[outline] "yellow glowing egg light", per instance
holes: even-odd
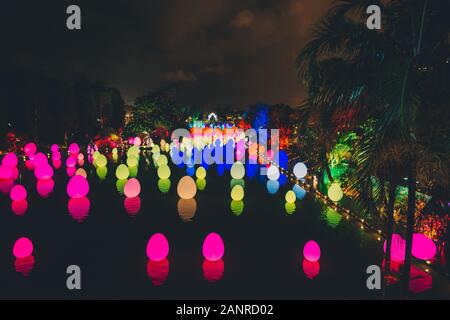
[[[286,202],[289,203],[295,203],[296,199],[296,195],[295,195],[294,191],[290,190],[286,193],[285,198]]]
[[[107,164],[107,159],[104,155],[100,154],[95,161],[95,165],[98,167],[105,167]]]
[[[127,162],[128,167],[137,167],[138,165],[138,160],[136,156],[135,155],[132,155],[128,156],[126,163]]]
[[[152,149],[152,153],[160,153],[160,147],[158,145],[154,145]]]
[[[232,200],[230,206],[230,208],[233,214],[237,216],[239,216],[242,214],[244,207],[244,203],[241,199],[241,201],[238,201]]]
[[[206,171],[204,167],[201,166],[197,168],[196,173],[196,177],[199,179],[205,179],[206,177],[207,172]]]
[[[97,175],[101,180],[105,180],[107,175],[108,171],[107,167],[103,166],[104,167],[98,167],[96,170]]]
[[[170,146],[171,145],[167,144],[165,146],[165,152],[167,152],[167,154],[170,150]]]
[[[294,213],[296,209],[296,207],[295,203],[291,203],[287,202],[285,204],[285,209],[286,213],[290,215]]]
[[[168,179],[159,179],[158,182],[158,189],[163,193],[168,193],[170,189],[171,185],[171,181]]]
[[[75,175],[79,175],[85,177],[83,178],[87,178],[87,174],[85,170],[82,168],[78,168],[75,174]]]
[[[169,178],[171,174],[171,171],[168,165],[167,164],[159,166],[157,173],[159,178],[164,180]]]
[[[129,167],[129,177],[133,178],[137,177],[138,173],[138,166],[133,166],[135,167]]]
[[[160,155],[157,159],[157,163],[158,167],[165,165],[169,164],[168,163],[168,160],[166,156],[167,155]]]
[[[230,172],[232,178],[235,179],[242,179],[245,175],[245,168],[241,161],[236,161],[232,166]]]
[[[180,198],[183,199],[191,199],[195,197],[197,190],[196,184],[192,177],[188,176],[185,176],[179,180],[177,187],[177,192]]]
[[[244,197],[244,188],[240,185],[235,185],[231,191],[231,198],[236,201],[241,201]]]
[[[93,157],[94,163],[96,159],[101,155],[99,151],[95,151],[93,154]]]
[[[164,148],[166,144],[166,143],[165,139],[161,139],[160,143],[161,149],[165,149]]]
[[[127,152],[127,157],[134,156],[137,158],[139,158],[140,150],[140,148],[136,146],[133,146],[129,148]]]
[[[328,196],[332,201],[337,202],[341,200],[343,196],[343,192],[339,184],[337,183],[332,183],[328,190]]]
[[[118,149],[117,148],[113,148],[112,150],[112,154],[115,155],[119,154],[118,153]]]
[[[200,191],[203,191],[206,187],[206,180],[204,179],[197,179],[196,182],[197,189]]]
[[[127,179],[123,179],[121,180],[117,180],[116,185],[117,190],[120,194],[124,194],[124,190],[125,184],[126,184],[128,180]]]
[[[116,176],[118,180],[124,180],[128,178],[129,176],[129,169],[125,164],[121,164],[117,167],[116,172]]]

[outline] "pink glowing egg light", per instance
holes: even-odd
[[[78,154],[80,150],[79,146],[77,145],[79,144],[73,143],[69,146],[69,149],[68,150],[71,155],[78,155]]]
[[[423,234],[418,233],[414,233],[413,235],[412,246],[412,255],[416,258],[424,261],[433,259],[435,256],[437,251],[436,244],[429,238]]]
[[[33,163],[34,163],[34,167],[38,167],[45,164],[48,164],[48,159],[46,155],[42,153],[38,153],[34,156]]]
[[[6,179],[12,179],[13,175],[13,172],[11,167],[3,165],[0,165],[0,178],[1,180]]]
[[[53,159],[52,162],[53,167],[58,170],[59,169],[61,168],[62,164],[61,160],[57,160]]]
[[[37,167],[36,167],[34,172],[35,176],[38,180],[51,179],[53,176],[54,172],[52,167],[48,164],[44,164]]]
[[[45,198],[46,198],[53,192],[54,186],[55,184],[53,179],[44,179],[42,180],[38,180],[36,187],[38,193],[40,197]]]
[[[18,161],[17,156],[13,153],[9,153],[5,155],[2,160],[2,165],[5,166],[12,167],[16,167],[18,163]]]
[[[209,234],[208,234],[203,243],[202,250],[203,255],[206,260],[211,261],[216,261],[221,260],[224,254],[224,243],[220,235],[216,233],[211,233]]]
[[[27,197],[27,192],[24,186],[17,184],[11,189],[10,193],[10,197],[12,201],[18,201],[25,200]]]
[[[66,167],[69,168],[74,168],[76,166],[77,162],[76,158],[72,157],[68,157],[66,160]]]
[[[36,144],[32,143],[27,143],[24,148],[24,151],[25,155],[29,157],[35,154],[37,150]]]
[[[22,238],[17,239],[13,247],[13,254],[17,259],[25,258],[29,256],[33,253],[34,247],[32,242],[29,238],[25,237],[20,237]]]
[[[139,182],[137,179],[133,178],[127,181],[124,187],[124,192],[125,196],[129,198],[133,198],[138,197],[141,191],[141,187]]]
[[[403,239],[401,235],[397,234],[393,234],[392,236],[391,249],[391,260],[399,262],[403,262],[405,260],[406,244],[406,240]],[[384,252],[386,252],[387,241],[385,241],[384,244],[383,249],[384,247]]]
[[[167,258],[169,251],[169,244],[167,238],[161,233],[155,233],[155,234],[151,236],[147,244],[146,251],[147,256],[150,260],[155,261],[161,261]]]
[[[57,144],[53,144],[50,149],[53,154],[59,152],[59,146]]]
[[[66,168],[66,172],[69,177],[73,177],[76,173],[76,169],[77,171],[76,167],[68,167],[70,168]]]
[[[27,212],[28,208],[28,204],[27,200],[23,200],[19,201],[12,201],[11,205],[11,209],[14,214],[18,216],[22,216],[23,215]]]
[[[315,262],[319,260],[321,255],[321,251],[320,247],[316,241],[312,240],[309,240],[305,245],[303,249],[303,255],[305,259],[311,262]]]
[[[54,160],[61,160],[62,158],[61,154],[60,152],[56,152],[54,153],[53,153],[51,157],[53,161]]]
[[[67,185],[67,193],[69,197],[77,199],[80,198],[86,197],[89,191],[89,184],[85,177],[78,175],[74,175],[69,181]]]

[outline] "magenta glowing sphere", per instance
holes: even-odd
[[[53,159],[52,162],[53,167],[58,170],[60,167],[61,169],[62,164],[61,160],[55,159]]]
[[[36,187],[38,193],[40,197],[45,198],[46,198],[53,192],[54,186],[55,184],[53,179],[41,179],[43,180],[38,180]]]
[[[45,164],[48,164],[48,159],[46,155],[42,153],[38,153],[34,156],[33,163],[34,163],[34,167],[38,167]]]
[[[391,260],[399,262],[401,262],[405,260],[406,244],[406,240],[404,240],[400,234],[393,234],[392,236],[391,251]],[[384,247],[384,252],[386,252],[387,241],[385,241],[384,244],[383,249]]]
[[[77,171],[76,167],[68,167],[70,168],[66,168],[66,172],[69,177],[73,177],[76,173],[76,169]]]
[[[80,198],[86,197],[89,191],[89,184],[85,177],[78,175],[74,175],[69,181],[67,185],[67,193],[69,197],[77,199]]]
[[[0,193],[4,194],[5,195],[9,195],[9,194],[11,190],[14,185],[14,181],[11,179],[0,179]]]
[[[203,243],[202,250],[203,255],[206,260],[211,261],[218,261],[223,258],[224,252],[224,243],[220,235],[216,233],[212,233],[208,234]]]
[[[150,238],[147,244],[146,251],[147,256],[150,260],[155,261],[160,261],[164,260],[168,256],[169,250],[169,244],[167,238],[161,233],[154,233]]]
[[[436,254],[437,250],[436,245],[433,240],[432,240],[423,234],[418,233],[414,233],[413,235],[412,246],[412,255],[416,258],[420,259],[421,260],[430,260],[434,258]]]
[[[53,161],[54,160],[61,160],[62,158],[62,156],[60,152],[56,152],[54,153],[53,153],[51,157]]]
[[[132,178],[127,181],[124,187],[124,193],[126,197],[133,198],[138,197],[141,191],[141,187],[140,184],[138,180],[134,178]]]
[[[34,249],[32,241],[28,238],[26,237],[22,237],[18,239],[17,239],[13,247],[13,254],[17,259],[25,258],[29,256],[33,253],[33,249]]]
[[[78,145],[79,144],[73,143],[69,146],[69,149],[68,150],[71,155],[77,155],[79,153],[80,149]]]
[[[50,149],[53,154],[58,152],[59,150],[59,146],[57,144],[53,144]]]
[[[12,201],[11,208],[11,209],[15,215],[20,216],[24,215],[27,212],[28,208],[28,204],[27,200],[22,200],[20,201]]]
[[[26,160],[25,162],[25,166],[28,170],[32,171],[30,170],[34,170],[34,161],[32,160]]]
[[[26,156],[30,156],[35,154],[37,150],[37,148],[36,144],[31,142],[32,143],[27,143],[24,148],[24,152]]]
[[[5,166],[12,167],[16,167],[18,163],[18,161],[17,156],[13,153],[9,153],[5,155],[2,160],[2,165]]]
[[[12,201],[18,201],[25,200],[27,197],[27,192],[24,186],[17,184],[11,189],[10,193],[10,197]]]
[[[36,167],[34,172],[35,176],[38,180],[47,179],[49,179],[53,177],[54,171],[53,173],[53,168],[48,164],[44,164],[37,167]]]
[[[13,175],[13,172],[11,167],[3,165],[0,165],[0,179],[12,179]]]
[[[77,162],[76,158],[72,157],[68,157],[66,161],[66,166],[69,168],[74,168],[76,166]]]
[[[140,137],[135,137],[133,143],[134,145],[138,147],[141,146],[142,141],[141,141]]]
[[[86,197],[82,197],[84,198],[76,198],[78,199],[73,198],[69,200],[68,206],[68,210],[73,219],[80,223],[84,221],[87,217],[89,215],[90,209],[90,202],[88,198]]]
[[[315,262],[319,260],[321,255],[321,251],[320,247],[316,241],[312,240],[309,240],[305,245],[303,249],[303,255],[305,259],[311,262]]]

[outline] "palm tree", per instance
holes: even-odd
[[[408,200],[404,283],[409,285],[412,241],[416,208],[416,188],[417,174],[422,165],[427,164],[430,158],[438,159],[443,173],[448,167],[448,154],[427,144],[431,136],[449,146],[448,124],[444,119],[433,123],[425,122],[430,109],[435,107],[448,114],[449,99],[437,103],[433,97],[432,83],[439,82],[448,85],[450,80],[446,72],[432,72],[438,70],[448,70],[450,19],[446,16],[450,10],[450,2],[443,0],[395,0],[385,1],[363,0],[339,0],[317,25],[313,33],[313,38],[299,53],[297,61],[299,75],[309,89],[309,98],[302,106],[306,114],[318,113],[327,121],[330,142],[337,131],[364,127],[364,132],[354,146],[353,160],[356,168],[346,187],[355,191],[359,204],[370,212],[376,212],[381,207],[387,207],[388,239],[392,233],[392,219],[395,188],[402,175],[408,179]],[[370,5],[379,5],[382,15],[382,29],[374,31],[366,27],[366,8]],[[389,204],[383,206],[385,185],[384,181],[389,181]],[[439,130],[426,130],[430,125],[439,128]],[[445,89],[437,94],[448,97]],[[440,130],[446,135],[435,134]]]

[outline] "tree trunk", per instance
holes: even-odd
[[[327,153],[327,149],[324,147],[322,150],[323,154],[322,156],[324,160],[324,165],[325,169],[328,179],[331,183],[335,181],[334,180],[329,166]]]
[[[410,274],[412,255],[411,257],[412,245],[412,241],[414,230],[415,219],[416,201],[416,165],[414,157],[410,162],[408,168],[408,199],[407,218],[406,241],[406,248],[405,257],[403,287],[404,285],[405,292],[408,292],[410,279]]]

